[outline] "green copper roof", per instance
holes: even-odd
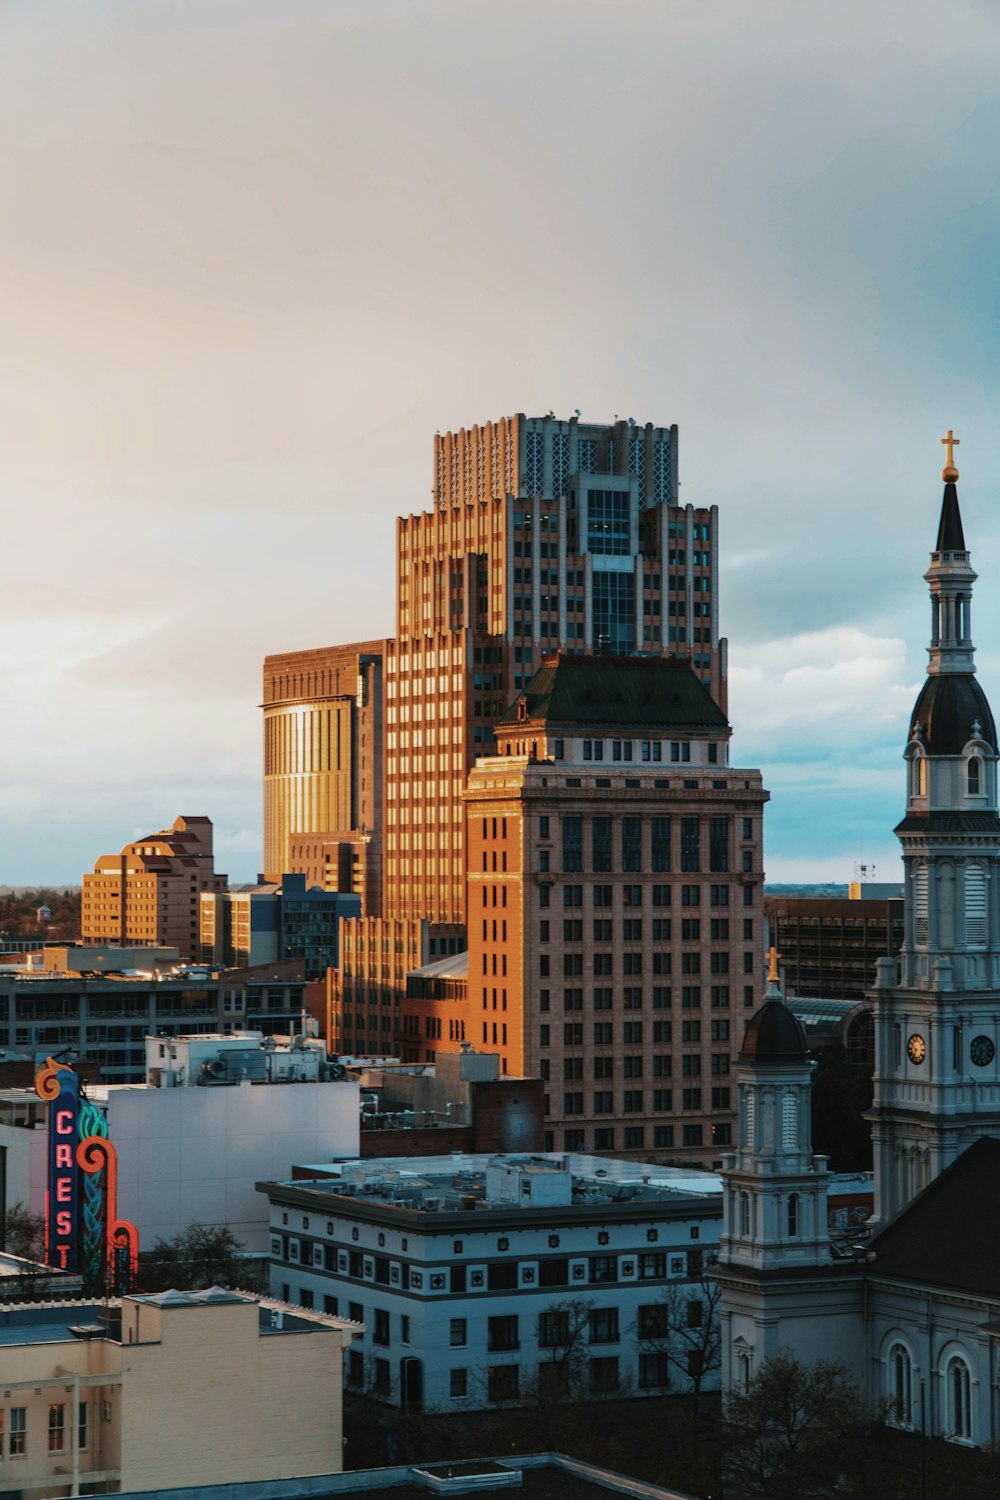
[[[546,660],[519,697],[498,721],[496,728],[511,729],[530,720],[600,729],[624,727],[677,731],[728,732],[728,720],[687,662],[668,658],[601,655],[589,656],[560,654]]]

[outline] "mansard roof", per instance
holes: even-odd
[[[996,1191],[1000,1176],[1000,1140],[985,1136],[970,1146],[869,1243],[874,1257],[871,1271],[936,1287],[1000,1298],[1000,1194]]]
[[[727,719],[687,661],[672,658],[558,653],[545,659],[520,696],[497,722],[496,728],[513,728],[530,720],[601,729],[627,726],[638,729],[726,733],[730,729]]]
[[[978,720],[981,737],[997,751],[997,735],[993,717],[987,698],[975,676],[967,673],[945,673],[928,676],[915,704],[911,717],[911,726],[919,721],[922,727],[921,741],[927,754],[946,756],[960,754],[973,734],[973,725]]]

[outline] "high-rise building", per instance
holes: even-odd
[[[383,661],[387,642],[375,641],[267,656],[263,676],[264,748],[264,867],[273,879],[288,871],[315,876],[308,843],[338,846],[360,837],[365,846],[366,871],[357,894],[367,899],[365,910],[376,910],[380,893],[383,768]],[[342,888],[319,880],[329,890]],[[299,840],[308,835],[306,850]]]
[[[677,505],[677,428],[619,422],[605,425],[518,416],[435,438],[435,509],[397,522],[397,633],[387,648],[385,910],[387,916],[461,925],[465,918],[464,828],[461,795],[475,757],[493,752],[493,725],[548,652],[678,655],[689,661],[725,712],[726,644],[718,635],[718,510]]]
[[[81,931],[84,943],[95,944],[176,947],[182,959],[195,959],[199,952],[199,896],[204,891],[225,891],[228,877],[214,872],[212,822],[206,816],[179,816],[170,829],[158,831],[125,845],[118,855],[103,855],[95,862],[94,872],[82,875]]]
[[[279,883],[260,880],[257,884],[223,892],[202,893],[200,904],[201,962],[220,967],[248,967],[300,957],[304,962],[306,978],[315,982],[324,979],[327,969],[339,963],[339,929],[343,918],[353,919],[361,915],[361,903],[355,895],[307,887],[305,875],[285,874]]]

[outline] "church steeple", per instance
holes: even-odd
[[[971,603],[972,589],[977,577],[971,566],[965,542],[957,490],[958,471],[953,462],[953,447],[959,443],[950,430],[942,441],[948,447],[948,460],[942,472],[945,485],[936,544],[925,578],[930,588],[932,608],[932,625],[928,669],[930,675],[949,673],[971,674],[975,671],[971,633]]]
[[[971,628],[972,570],[959,508],[953,450],[957,441],[949,430],[944,493],[935,549],[926,576],[932,600],[932,632],[926,680],[914,706],[905,754],[908,770],[906,815],[896,829],[904,861],[904,937],[899,959],[880,959],[875,989],[876,1039],[875,1097],[871,1113],[876,1170],[876,1215],[881,1222],[893,1216],[981,1134],[1000,1134],[1000,1072],[995,1061],[1000,1037],[1000,819],[997,802],[998,738],[990,706],[975,674]]]

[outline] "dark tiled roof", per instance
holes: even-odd
[[[896,834],[914,833],[986,835],[1000,835],[1000,818],[993,812],[970,813],[952,812],[939,812],[926,815],[912,814],[905,817],[895,829]]]
[[[728,721],[688,662],[667,658],[646,658],[606,655],[584,656],[560,654],[546,660],[523,691],[527,715],[519,716],[517,699],[498,721],[498,727],[514,727],[525,718],[563,724],[580,724],[597,728],[629,726],[676,730],[728,731]]]
[[[1000,1140],[985,1137],[974,1143],[871,1242],[871,1250],[875,1253],[874,1272],[954,1290],[1000,1298],[1000,1191]]]
[[[747,1025],[738,1061],[765,1064],[787,1062],[801,1063],[807,1060],[810,1054],[802,1025],[782,999],[770,999],[756,1012]]]
[[[981,736],[996,750],[997,746],[996,728],[987,698],[976,677],[970,674],[942,673],[928,676],[915,704],[911,717],[911,725],[919,721],[923,729],[922,743],[928,755],[959,755],[972,735],[974,721],[979,720]]]
[[[964,552],[966,548],[956,485],[952,482],[945,485],[937,542],[935,550],[939,552],[945,551],[954,552],[959,551]]]

